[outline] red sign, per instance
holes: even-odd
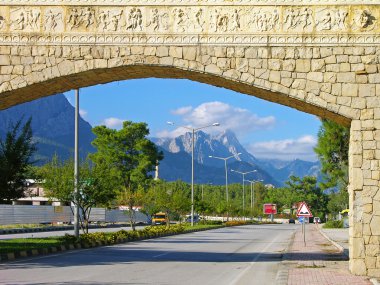
[[[268,214],[266,215],[273,214],[277,214],[277,209],[276,204],[264,204],[263,206],[264,214]]]
[[[306,203],[307,202],[301,202],[299,206],[297,212],[297,217],[313,217],[313,216],[309,208]]]

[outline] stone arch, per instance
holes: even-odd
[[[325,118],[334,120],[344,125],[349,125],[351,120],[358,116],[358,109],[342,105],[336,103],[331,94],[333,84],[330,78],[325,79],[322,70],[327,69],[323,58],[314,60],[310,57],[313,52],[321,52],[315,48],[263,48],[241,47],[211,47],[203,48],[176,46],[166,47],[144,46],[135,46],[131,48],[101,47],[60,47],[38,48],[25,46],[16,48],[18,54],[26,54],[25,58],[32,57],[34,61],[25,66],[18,65],[9,68],[17,72],[25,72],[30,67],[29,74],[16,76],[8,82],[4,82],[1,86],[3,93],[3,99],[0,103],[0,108],[4,109],[16,104],[72,89],[121,80],[150,77],[165,78],[184,78],[216,86],[222,87],[284,105]],[[55,65],[49,62],[48,54],[61,55],[60,57],[54,56]],[[333,53],[333,48],[325,48],[330,57]],[[286,54],[298,54],[296,59],[286,56]],[[330,76],[336,79],[338,75],[331,72]],[[14,53],[13,48],[8,48],[10,54]],[[39,66],[34,71],[32,66]],[[10,62],[14,60],[10,55]]]
[[[240,1],[206,0],[182,0],[175,4],[170,0],[128,0],[96,0],[92,1],[72,0],[52,1],[46,0],[26,0],[20,5],[19,0],[3,0],[0,6],[0,109],[66,90],[120,79],[154,77],[186,78],[227,88],[275,102],[326,118],[332,119],[351,128],[349,158],[350,228],[350,268],[353,273],[380,277],[380,52],[380,6],[376,0],[363,0],[359,5],[347,0],[326,1],[322,0],[309,1],[277,0]]]

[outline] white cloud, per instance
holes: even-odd
[[[253,131],[267,129],[269,129],[273,127],[276,121],[275,116],[260,117],[246,109],[235,107],[225,103],[217,101],[204,103],[194,108],[188,106],[172,111],[173,114],[182,116],[182,119],[188,127],[196,127],[194,128],[210,125],[217,122],[220,123],[220,127],[216,128],[208,128],[203,131],[208,132],[219,132],[222,130],[229,129],[236,133],[239,136],[243,136]],[[161,137],[165,136],[174,137],[178,134],[183,134],[185,129],[181,128],[170,132],[166,131],[161,132],[157,135]]]
[[[192,110],[192,106],[185,106],[187,107],[182,107],[172,111],[170,112],[174,115],[183,115],[187,114]]]
[[[88,113],[86,110],[82,109],[79,110],[80,115],[82,118],[86,118],[86,117]]]
[[[248,151],[258,158],[268,158],[273,159],[292,160],[297,158],[300,159],[312,161],[316,160],[316,156],[313,150],[317,142],[317,138],[311,135],[307,135],[294,139],[276,140],[255,143],[248,146]]]
[[[104,125],[109,128],[119,129],[121,128],[123,123],[125,120],[117,118],[112,117],[104,119],[101,123],[101,125]]]

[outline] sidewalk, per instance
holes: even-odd
[[[312,224],[306,224],[306,244],[305,246],[302,231],[300,226],[295,235],[294,240],[285,256],[283,262],[288,269],[288,275],[287,284],[290,285],[364,285],[372,285],[368,278],[359,276],[352,275],[348,269],[348,259],[346,255],[327,240],[319,231],[316,225]]]

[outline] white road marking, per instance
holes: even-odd
[[[259,259],[262,254],[263,253],[274,244],[277,240],[279,236],[276,237],[276,238],[271,241],[271,243],[267,244],[260,252],[260,253],[255,256],[255,257],[244,270],[237,275],[232,281],[231,284],[237,284],[238,282],[246,273],[248,271],[254,266],[256,261]]]

